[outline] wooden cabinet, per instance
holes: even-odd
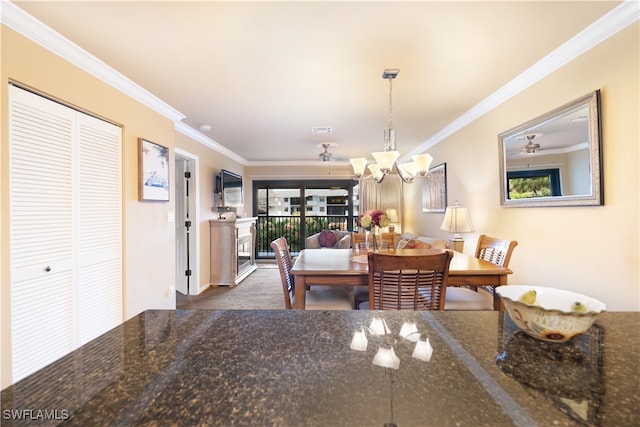
[[[235,286],[258,268],[255,261],[256,217],[251,218],[217,219],[210,220],[210,286]]]

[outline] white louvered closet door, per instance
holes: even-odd
[[[121,233],[121,128],[83,113],[78,113],[78,141],[79,145],[78,166],[78,241],[77,330],[78,346],[82,345],[121,323],[123,315],[122,310],[122,282],[121,259],[122,254]]]
[[[119,324],[122,318],[121,247],[121,128],[11,85],[9,89],[10,221],[12,369],[14,383],[66,354],[94,337]]]

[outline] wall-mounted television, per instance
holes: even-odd
[[[222,193],[222,201],[224,206],[243,206],[243,185],[242,176],[222,168],[220,175],[220,182]]]

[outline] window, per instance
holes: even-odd
[[[560,176],[559,169],[540,169],[542,170],[522,171],[513,171],[507,172],[507,177],[508,199],[519,199],[554,196],[561,196]]]
[[[326,229],[352,230],[357,215],[358,197],[358,181],[350,180],[330,180],[296,181],[272,180],[268,181],[253,181],[253,212],[258,218],[256,226],[256,258],[273,258],[274,254],[269,244],[276,238],[283,236],[287,239],[291,251],[294,255],[304,248],[305,238]]]

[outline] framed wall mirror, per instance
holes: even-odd
[[[600,115],[600,91],[596,90],[582,97],[499,135],[500,196],[503,207],[585,206],[604,204],[602,173],[602,149]]]

